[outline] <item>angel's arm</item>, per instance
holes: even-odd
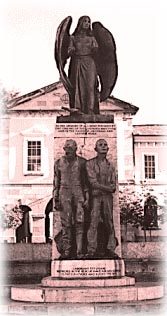
[[[94,36],[92,38],[92,46],[93,52],[96,52],[98,49],[98,44]]]
[[[75,50],[74,44],[74,40],[73,36],[70,36],[68,50],[68,57],[72,56]]]

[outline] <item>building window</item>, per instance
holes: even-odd
[[[28,141],[27,144],[27,152],[28,150],[27,157],[27,171],[41,171],[41,141]]]
[[[145,179],[155,179],[155,156],[153,155],[144,155],[144,165]]]
[[[23,163],[24,163],[23,167],[24,169],[23,171],[25,175],[27,175],[42,174],[43,172],[43,146],[44,146],[43,142],[44,142],[43,138],[33,137],[29,137],[24,139],[23,155],[24,155]]]

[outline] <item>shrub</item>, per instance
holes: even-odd
[[[144,222],[144,218],[143,199],[142,194],[140,194],[134,191],[127,187],[124,187],[122,191],[121,189],[119,193],[120,215],[120,220],[121,224],[123,224],[127,225],[128,223],[135,227],[142,226]]]
[[[22,223],[23,214],[21,209],[16,206],[17,207],[10,208],[6,205],[1,207],[0,218],[0,222],[1,226],[3,229],[7,228],[11,228],[15,229],[19,227]]]

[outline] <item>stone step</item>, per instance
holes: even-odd
[[[118,286],[114,287],[110,286],[100,287],[85,287],[83,286],[75,288],[70,286],[70,279],[69,282],[69,287],[47,287],[40,285],[24,285],[13,286],[11,289],[11,296],[12,300],[28,302],[55,303],[84,303],[121,302],[133,301],[148,300],[162,298],[164,294],[164,287],[162,284],[155,282],[151,282],[137,283],[136,285],[124,286]]]
[[[100,279],[102,278],[86,279],[64,279],[49,277],[43,278],[41,282],[42,286],[57,287],[103,287],[107,287],[126,286],[135,285],[135,279],[136,278],[124,276],[126,277],[116,278],[106,278]]]
[[[145,301],[110,303],[95,303],[89,304],[81,303],[83,304],[75,303],[77,304],[71,303],[36,303],[16,302],[9,300],[1,303],[0,315],[24,315],[28,316],[33,315],[59,315],[57,316],[66,315],[112,315],[129,315],[135,315],[141,313],[142,316],[147,314],[152,315],[158,315],[156,314],[162,315],[162,311],[165,316],[167,308],[167,303],[164,297],[164,299],[151,300]]]
[[[142,313],[142,316],[146,314],[148,311],[149,315],[161,314],[163,311],[165,316],[167,308],[167,303],[164,297],[163,299],[152,300],[131,302],[107,303],[75,303],[34,303],[20,302],[16,302],[9,300],[2,302],[1,303],[0,315],[24,315],[28,316],[33,315],[70,315],[115,315],[132,315]]]

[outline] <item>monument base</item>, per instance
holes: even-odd
[[[93,288],[100,287],[115,287],[135,285],[135,278],[131,277],[123,276],[125,277],[115,278],[109,278],[81,279],[62,279],[58,278],[50,277],[43,278],[41,282],[42,286],[53,287],[70,287],[72,288],[77,287],[75,288],[84,287],[89,287]]]
[[[70,287],[70,282],[74,282],[72,280],[68,280],[69,287],[65,286],[64,287],[58,286],[29,285],[19,285],[11,287],[11,299],[17,301],[45,303],[97,303],[128,302],[146,300],[158,299],[163,297],[163,285],[155,282],[151,283],[144,282],[136,285],[122,286],[113,286],[107,285],[94,287],[89,284],[89,286]],[[91,280],[92,284],[94,282]]]
[[[55,278],[80,279],[102,278],[121,277],[125,276],[125,270],[124,261],[121,259],[114,260],[112,259],[105,260],[103,259],[99,259],[97,260],[56,260],[52,261],[51,268],[51,276]]]
[[[52,276],[42,279],[41,284],[37,285],[19,285],[11,287],[11,299],[17,301],[45,303],[100,303],[125,302],[156,299],[163,297],[164,290],[163,285],[156,282],[144,282],[135,284],[135,279],[133,278],[124,276],[124,263],[122,259],[118,260],[57,260],[52,262]],[[111,277],[114,271],[119,271],[119,276]]]

